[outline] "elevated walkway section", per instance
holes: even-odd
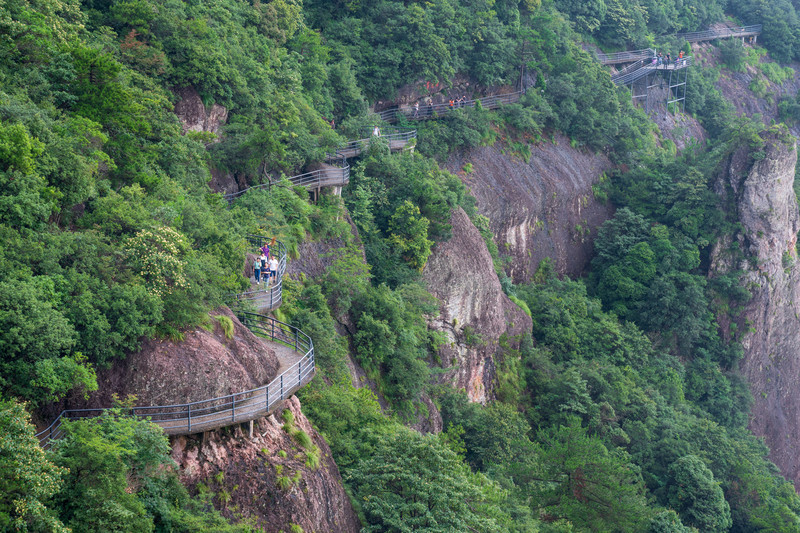
[[[362,132],[363,137],[356,140],[349,141],[337,147],[334,153],[327,154],[325,161],[317,170],[285,178],[294,186],[299,186],[318,191],[323,187],[344,186],[349,183],[350,169],[348,159],[359,156],[369,147],[370,143],[377,139],[382,139],[388,142],[389,149],[394,152],[404,151],[413,148],[417,133],[416,129],[391,127],[380,128],[377,135],[367,132]],[[264,176],[265,183],[252,186],[237,192],[222,195],[230,204],[251,190],[267,189],[278,184],[281,180],[268,176]]]
[[[762,25],[755,25],[710,29],[701,31],[675,34],[675,37],[690,42],[701,42],[724,38],[740,37],[741,38],[752,37],[756,38],[762,32]]]
[[[407,120],[423,120],[441,118],[452,112],[462,108],[466,108],[475,107],[479,105],[485,109],[495,109],[505,105],[518,102],[523,94],[525,94],[525,89],[519,91],[463,101],[458,104],[443,103],[439,104],[421,105],[418,109],[410,105],[391,108],[381,111],[378,113],[382,120],[391,123],[395,123],[401,117]]]

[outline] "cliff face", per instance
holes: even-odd
[[[304,448],[283,429],[283,422],[272,415],[254,422],[252,436],[247,425],[208,433],[202,436],[180,437],[173,439],[173,459],[179,464],[182,480],[192,491],[199,492],[201,483],[211,492],[214,505],[229,517],[240,517],[255,521],[260,531],[274,533],[291,531],[292,524],[299,525],[305,532],[359,532],[360,525],[342,485],[342,480],[327,443],[312,427],[302,413],[299,400],[293,396],[283,404],[294,415],[294,426],[309,435],[314,446],[319,448],[319,468],[307,465],[308,450]]]
[[[451,157],[447,164],[448,169],[459,174],[476,198],[479,212],[490,219],[490,227],[502,254],[511,255],[512,261],[507,272],[517,283],[529,281],[541,260],[550,256],[558,273],[573,276],[580,275],[590,260],[596,228],[612,214],[612,206],[595,201],[592,188],[612,165],[606,157],[572,148],[567,137],[555,136],[556,143],[544,142],[531,147],[530,162],[502,153],[502,146],[479,147]],[[462,170],[467,163],[472,164],[472,171],[468,173]]]
[[[749,426],[755,434],[764,437],[771,451],[770,456],[788,479],[800,482],[800,271],[797,264],[796,242],[800,221],[793,185],[797,157],[795,147],[771,136],[764,151],[764,158],[749,167],[750,155],[744,148],[730,158],[727,170],[717,184],[717,192],[731,200],[743,228],[742,232],[717,245],[712,258],[712,273],[741,269],[744,273],[741,283],[751,289],[752,297],[737,320],[738,331],[749,331],[742,340],[745,353],[740,367],[748,382],[755,401]],[[735,265],[727,251],[735,239],[749,259]]]
[[[440,377],[441,381],[466,390],[471,401],[483,403],[492,398],[492,386],[495,375],[495,359],[498,353],[500,336],[507,333],[512,348],[518,348],[518,336],[531,331],[531,319],[503,293],[492,264],[492,259],[481,236],[464,211],[459,208],[451,217],[452,237],[449,241],[437,244],[424,270],[423,276],[431,293],[440,300],[440,315],[432,321],[431,327],[445,334],[449,342],[440,348],[439,354],[443,367],[454,367]]]

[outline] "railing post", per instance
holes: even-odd
[[[191,404],[187,404],[187,410],[188,426],[188,430],[191,434]]]
[[[298,332],[295,328],[295,332],[294,346],[294,350],[297,351],[298,336]]]
[[[235,395],[236,394],[232,395],[232,421],[235,421]]]
[[[268,411],[269,411],[270,402],[269,401],[269,385],[268,383],[265,389],[266,393],[265,395],[266,397],[266,403],[265,410]]]
[[[302,377],[302,359],[301,359],[298,364],[298,387],[301,383]]]
[[[284,398],[284,394],[283,377],[283,373],[280,378],[280,399],[283,400]]]

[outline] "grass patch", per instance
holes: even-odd
[[[213,317],[216,318],[222,328],[226,338],[228,339],[232,339],[234,334],[234,325],[232,320],[230,317],[223,315]]]
[[[313,470],[318,470],[320,466],[321,456],[321,451],[318,447],[314,445],[311,449],[307,451],[306,455],[305,466]]]
[[[526,302],[513,295],[509,295],[510,300],[519,307],[530,317],[533,317],[530,309]]]

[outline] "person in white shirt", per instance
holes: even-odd
[[[270,275],[270,279],[272,283],[277,282],[277,272],[279,264],[277,258],[272,256],[269,261]]]

